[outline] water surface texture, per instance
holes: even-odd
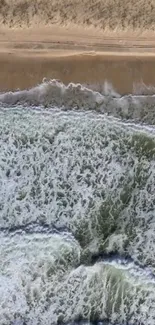
[[[71,84],[67,87],[56,81],[50,81],[30,90],[13,93],[0,94],[0,260],[0,325],[25,325],[76,324],[155,325],[155,158],[155,140],[154,113],[155,99],[154,95],[121,97],[113,92],[96,92],[78,85]]]

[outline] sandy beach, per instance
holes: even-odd
[[[133,91],[133,83],[142,82],[148,85],[155,85],[155,42],[154,38],[155,30],[155,1],[135,0],[51,0],[0,0],[0,91],[28,88],[41,82],[44,77],[48,79],[55,78],[59,79],[65,83],[71,82],[70,81],[90,84],[103,83],[107,80],[112,83],[116,90],[123,94],[128,93]]]
[[[43,78],[52,79],[59,79],[66,84],[70,82],[90,84],[102,84],[106,81],[110,82],[119,93],[124,94],[133,92],[135,88],[134,83],[143,83],[147,85],[155,85],[155,51],[154,30],[131,31],[126,29],[123,33],[119,30],[112,31],[94,27],[94,25],[88,26],[76,25],[71,23],[66,26],[61,26],[60,24],[56,24],[45,26],[38,24],[30,26],[19,27],[18,24],[10,28],[4,24],[0,24],[0,91],[3,91],[28,88],[42,82]]]
[[[119,93],[123,94],[133,92],[133,84],[142,82],[148,85],[155,85],[155,43],[153,37],[153,33],[149,35],[145,34],[140,36],[136,35],[113,33],[113,34],[101,32],[100,33],[93,29],[85,29],[73,27],[64,28],[59,26],[24,29],[10,29],[0,28],[0,90],[3,91],[28,88],[42,82],[43,78],[52,79],[54,78],[59,79],[66,84],[70,82],[92,84],[102,84],[106,81],[110,82]]]

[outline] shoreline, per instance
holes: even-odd
[[[31,88],[42,82],[43,78],[52,79],[58,79],[67,84],[70,82],[86,84],[102,84],[106,81],[112,84],[116,91],[123,95],[128,94],[133,92],[133,84],[142,82],[148,86],[155,85],[155,42],[152,37],[145,36],[133,37],[129,36],[125,38],[115,35],[107,36],[101,33],[95,36],[95,31],[87,30],[82,31],[81,29],[61,28],[55,26],[52,28],[17,30],[8,30],[2,29],[0,32],[0,92],[19,89]]]

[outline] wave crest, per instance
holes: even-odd
[[[115,92],[110,84],[106,83],[102,86],[86,86],[79,84],[70,83],[66,86],[61,82],[55,79],[48,81],[44,79],[41,84],[31,89],[0,94],[0,102],[9,105],[17,105],[19,104],[32,106],[57,107],[66,110],[72,109],[77,110],[93,110],[100,113],[106,113],[119,118],[140,121],[151,124],[155,123],[155,97],[152,86],[150,95],[150,87],[147,95],[145,87],[145,94],[140,94],[144,92],[139,88],[139,95],[127,95],[122,97],[117,93]]]

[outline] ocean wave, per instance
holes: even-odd
[[[154,174],[155,140],[154,135],[149,130],[132,126],[94,114],[93,118],[84,113],[77,114],[57,113],[53,111],[52,114],[38,114],[36,110],[28,110],[20,108],[15,110],[5,109],[0,112],[1,116],[0,143],[1,148],[0,167],[0,228],[4,230],[19,229],[26,225],[36,224],[47,227],[54,225],[55,229],[66,229],[71,232],[84,250],[82,259],[89,262],[95,254],[115,252],[121,255],[126,254],[142,265],[151,265],[155,274],[154,265],[154,257],[155,247],[151,244],[154,239],[154,196]]]
[[[121,97],[118,93],[113,90],[112,86],[106,83],[102,86],[85,86],[78,84],[71,83],[66,86],[62,83],[54,79],[50,81],[45,81],[41,84],[31,89],[0,94],[0,102],[11,106],[19,104],[33,106],[44,106],[45,108],[54,107],[58,107],[63,110],[93,110],[100,113],[111,115],[118,118],[139,121],[144,123],[155,124],[155,95],[151,94],[154,90],[154,88],[145,88],[145,94],[141,94],[144,92],[144,87],[140,88],[137,88],[137,93],[139,90],[139,95],[128,95]],[[148,94],[146,94],[147,90]]]
[[[155,136],[150,127],[128,123],[105,115],[88,112],[90,103],[101,105],[104,98],[120,101],[121,97],[104,89],[91,89],[87,87],[71,85],[67,87],[57,81],[43,83],[35,88],[21,92],[0,95],[4,102],[0,110],[0,252],[1,259],[0,268],[0,324],[48,325],[67,324],[71,322],[83,320],[98,324],[99,320],[108,320],[112,324],[154,325],[155,313],[154,305],[155,295],[155,208]],[[34,105],[47,97],[55,102],[60,101],[60,109],[63,101],[68,104],[68,98],[74,98],[88,106],[79,112],[72,112],[72,101],[69,113],[58,110],[34,109],[28,105],[28,99]],[[25,105],[16,106],[16,101]],[[11,105],[13,97],[14,109]]]
[[[0,252],[2,260],[0,268],[0,324],[25,324],[30,325],[39,324],[65,324],[82,319],[91,321],[97,324],[99,320],[108,320],[113,324],[153,324],[154,316],[154,296],[155,280],[151,278],[149,273],[144,270],[140,270],[131,263],[127,264],[122,264],[115,261],[113,262],[103,261],[90,266],[78,265],[81,253],[81,249],[77,242],[67,240],[60,235],[35,234],[31,235],[23,234],[19,234],[11,238],[4,236],[0,238]]]

